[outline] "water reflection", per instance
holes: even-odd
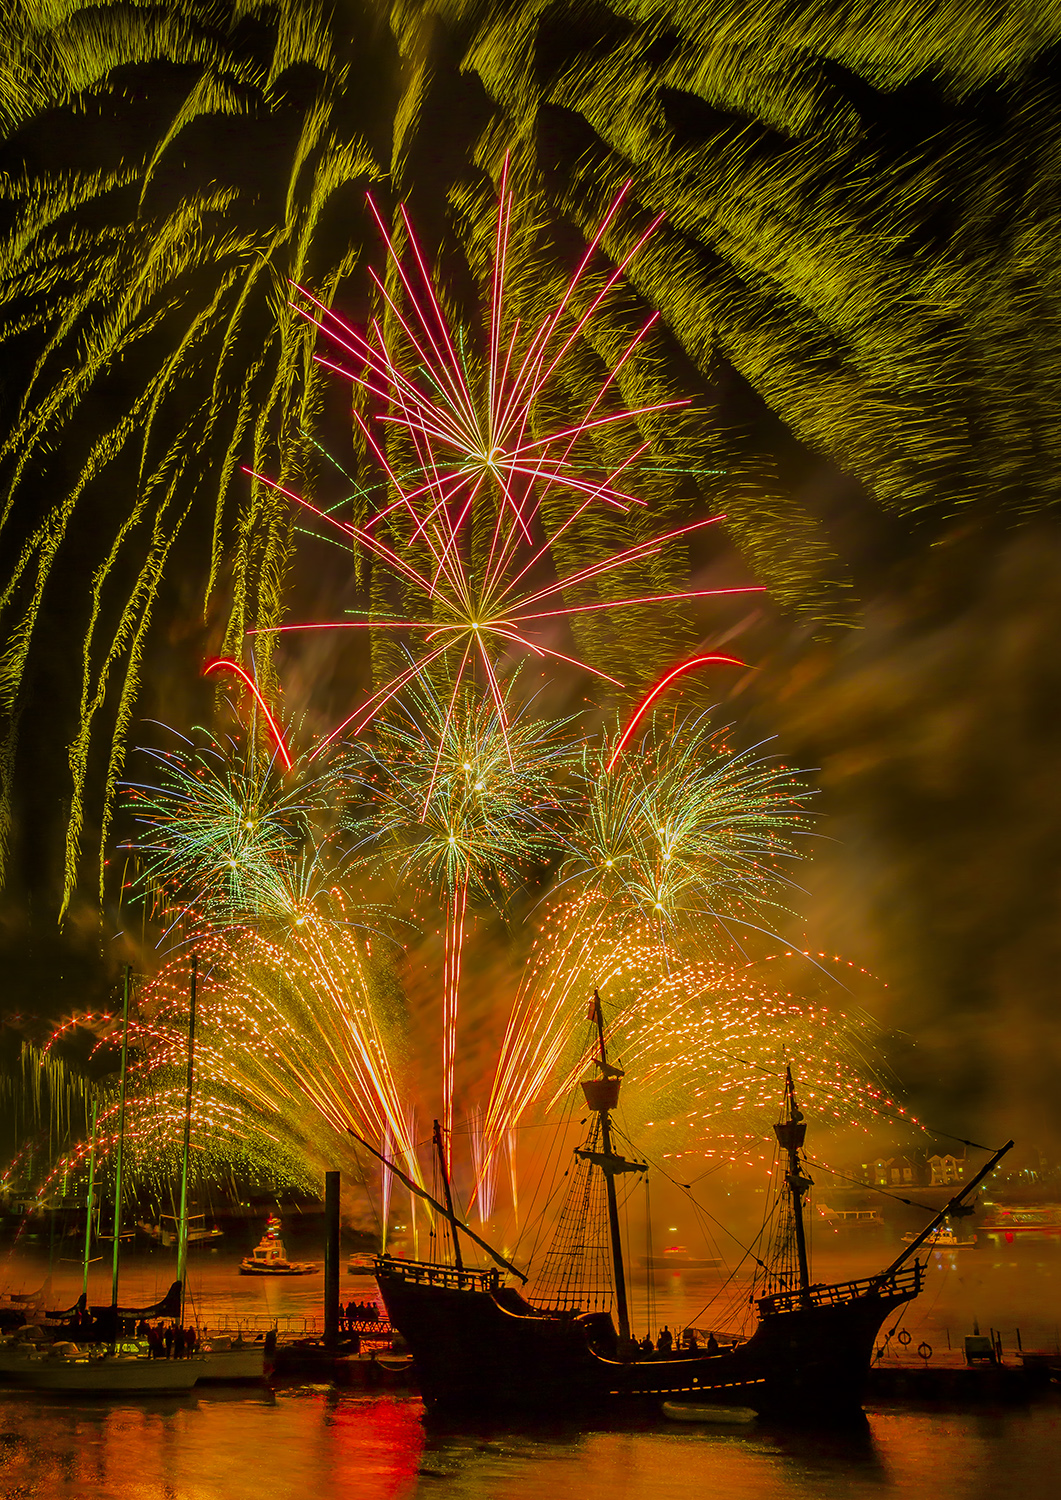
[[[401,1396],[364,1397],[311,1386],[270,1393],[234,1391],[112,1406],[24,1397],[8,1391],[0,1395],[0,1496],[66,1500],[372,1500],[401,1500],[438,1495],[463,1500],[608,1500],[629,1496],[642,1500],[871,1500],[931,1496],[933,1500],[1055,1499],[1061,1447],[1061,1404],[1047,1402],[1029,1411],[956,1415],[903,1410],[874,1412],[861,1430],[815,1434],[784,1428],[694,1429],[653,1421],[631,1426],[424,1424],[420,1402]]]
[[[276,1391],[215,1390],[121,1405],[23,1395],[0,1388],[0,1500],[348,1500],[695,1500],[977,1500],[1056,1500],[1061,1462],[1061,1401],[1046,1401],[1028,1411],[955,1413],[896,1410],[872,1411],[862,1431],[816,1434],[778,1428],[704,1429],[657,1421],[619,1427],[424,1422],[419,1401],[398,1395],[369,1396],[304,1385]],[[1054,1346],[1061,1303],[1061,1241],[1008,1244],[1001,1241],[961,1255],[933,1255],[927,1291],[908,1315],[914,1349],[923,1336],[941,1353],[978,1319],[1001,1330],[1011,1353],[1019,1326],[1025,1345]],[[191,1297],[202,1318],[319,1315],[321,1284],[264,1286],[237,1276],[235,1256],[220,1254],[193,1266]],[[658,1278],[652,1295],[660,1323],[696,1322],[717,1291],[710,1277]],[[883,1263],[881,1246],[818,1253],[815,1274],[830,1280],[872,1271]],[[6,1285],[15,1290],[40,1287],[49,1269],[46,1258],[8,1252],[0,1257]],[[169,1265],[132,1255],[129,1266],[130,1300],[151,1301],[156,1287],[168,1285]],[[53,1292],[58,1305],[69,1305],[80,1289],[78,1269],[56,1265]],[[348,1280],[343,1294],[367,1296],[367,1284]],[[645,1307],[648,1287],[637,1282],[634,1309]],[[102,1279],[91,1295],[110,1296]]]

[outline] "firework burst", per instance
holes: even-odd
[[[617,919],[625,912],[647,917],[655,924],[660,939],[686,938],[690,932],[719,934],[732,943],[734,928],[760,927],[792,884],[785,870],[799,858],[793,835],[807,832],[809,787],[804,776],[779,763],[760,746],[737,752],[729,746],[730,729],[715,729],[704,714],[682,718],[651,714],[635,747],[618,756],[609,747],[585,753],[583,768],[587,813],[570,834],[571,853],[563,877],[592,891]]]
[[[602,276],[590,275],[601,239],[619,214],[625,194],[620,192],[554,308],[536,327],[525,331],[506,303],[513,198],[505,180],[500,194],[485,341],[475,357],[451,327],[426,257],[403,208],[402,224],[409,255],[403,256],[380,222],[392,268],[390,283],[376,281],[385,312],[362,333],[303,292],[305,314],[342,350],[348,365],[323,361],[352,382],[365,407],[354,412],[365,444],[387,478],[389,498],[360,524],[339,520],[288,489],[282,491],[352,546],[366,551],[391,574],[411,607],[390,617],[366,612],[341,621],[268,627],[269,633],[325,629],[390,631],[411,643],[412,661],[361,704],[338,729],[358,734],[406,683],[444,668],[455,696],[471,673],[483,675],[504,725],[498,663],[517,652],[571,665],[620,687],[622,683],[584,659],[546,643],[577,617],[609,610],[752,591],[747,589],[671,590],[659,561],[677,542],[723,518],[715,517],[649,536],[566,573],[555,566],[554,547],[596,505],[629,516],[644,504],[618,484],[649,444],[636,442],[638,424],[686,404],[679,400],[626,409],[617,399],[620,377],[658,317],[653,315],[633,336],[576,418],[551,419],[556,385],[595,317],[622,282],[627,266],[656,226],[652,225],[617,266]],[[601,472],[596,446],[603,434],[631,432],[635,439],[620,462]],[[620,581],[633,568],[660,579],[660,588],[629,591]],[[389,456],[397,433],[413,458],[401,471]]]
[[[563,774],[573,761],[573,746],[564,737],[565,725],[532,718],[527,707],[512,707],[512,684],[506,684],[498,702],[490,692],[438,693],[422,682],[377,722],[374,744],[361,746],[364,760],[359,779],[366,801],[353,820],[360,846],[373,845],[373,861],[389,864],[399,885],[411,880],[441,896],[446,914],[443,995],[443,1113],[447,1144],[451,1141],[461,967],[470,895],[502,910],[514,892],[524,886],[530,871],[547,863],[563,847],[557,815],[564,796]]]
[[[326,829],[342,784],[341,756],[322,761],[303,756],[286,763],[276,754],[265,756],[249,736],[242,746],[237,739],[213,737],[200,730],[197,742],[180,736],[177,750],[143,750],[158,773],[153,781],[126,782],[124,790],[138,833],[123,848],[138,864],[137,887],[169,911],[171,924],[189,912],[217,927],[286,917],[295,920],[316,887],[329,884],[325,857],[331,845]]]

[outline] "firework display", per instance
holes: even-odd
[[[170,585],[213,606],[232,579],[225,648],[236,653],[246,624],[279,622],[292,539],[283,504],[241,475],[242,463],[297,486],[326,425],[322,372],[308,356],[316,334],[278,292],[290,280],[357,305],[379,240],[362,198],[370,187],[400,238],[387,195],[418,202],[446,259],[446,306],[489,292],[494,191],[507,152],[522,214],[534,225],[526,323],[535,325],[597,233],[608,204],[631,183],[602,247],[616,266],[660,213],[667,215],[563,389],[574,410],[586,410],[608,362],[657,307],[664,313],[625,368],[631,409],[673,399],[676,380],[699,398],[676,455],[664,423],[644,418],[654,471],[636,489],[727,514],[727,529],[774,596],[821,622],[849,621],[860,578],[829,520],[779,473],[767,423],[751,427],[723,396],[734,376],[800,442],[859,479],[872,503],[911,518],[930,541],[958,508],[1028,516],[1055,497],[1056,326],[1027,308],[1051,303],[1053,112],[1043,106],[1041,68],[1059,31],[1055,14],[1020,10],[999,26],[994,5],[886,0],[851,19],[846,7],[715,4],[708,28],[696,7],[612,7],[610,23],[576,4],[571,25],[530,0],[495,8],[459,4],[434,12],[431,67],[404,66],[420,45],[421,10],[391,3],[361,11],[303,0],[250,0],[219,20],[203,0],[172,0],[162,10],[70,0],[57,9],[18,3],[5,14],[3,135],[7,221],[0,258],[13,418],[4,445],[3,545],[14,566],[4,609],[5,796],[40,778],[39,750],[60,722],[80,725],[53,792],[70,810],[67,881],[75,882],[81,840],[112,793],[155,646],[172,628]],[[896,135],[866,127],[875,103],[923,87],[926,103]],[[30,723],[36,665],[56,672],[49,710]],[[92,597],[86,618],[52,610],[70,580]],[[86,111],[102,123],[93,151],[81,150]],[[558,151],[554,124],[562,116],[578,144]],[[187,145],[225,139],[224,161]],[[46,134],[48,149],[25,153],[24,132]],[[296,94],[277,83],[294,67],[306,83]],[[1006,174],[1026,169],[1028,191],[1012,193]],[[999,237],[996,202],[1013,231]]]
[[[527,661],[613,690],[624,685],[579,651],[581,620],[744,591],[670,587],[673,545],[718,517],[663,531],[628,482],[644,449],[637,423],[678,418],[680,400],[626,408],[617,394],[655,319],[634,328],[582,406],[560,400],[567,374],[653,224],[606,273],[594,261],[626,198],[620,191],[547,316],[525,328],[507,302],[513,196],[503,176],[493,247],[491,294],[481,344],[454,323],[404,209],[401,247],[384,232],[390,271],[376,283],[383,310],[363,333],[296,290],[303,311],[341,352],[365,453],[385,475],[384,502],[349,522],[280,484],[283,493],[373,562],[375,590],[391,591],[399,610],[369,609],[345,621],[266,627],[268,634],[347,627],[356,639],[392,637],[405,658],[337,727],[301,749],[252,673],[228,656],[206,666],[239,682],[248,723],[227,737],[197,730],[147,754],[150,773],[128,782],[127,889],[144,903],[168,960],[140,992],[131,1038],[130,1130],[134,1155],[163,1172],[182,1118],[181,1069],[187,1034],[186,971],[193,955],[200,975],[193,1130],[203,1157],[310,1183],[335,1160],[357,1163],[347,1130],[377,1142],[419,1178],[415,1116],[439,1096],[443,1152],[489,1216],[507,1169],[514,1207],[518,1198],[517,1131],[554,1113],[585,1067],[577,1021],[595,988],[605,997],[610,1040],[642,1078],[628,1093],[632,1120],[662,1131],[667,1154],[738,1155],[775,1097],[766,1084],[795,1053],[812,1052],[807,1096],[838,1121],[877,1109],[869,1031],[818,1001],[776,989],[753,970],[792,917],[793,868],[809,826],[809,782],[762,745],[743,746],[705,713],[662,706],[671,684],[699,668],[745,665],[716,653],[689,658],[659,677],[610,734],[595,703],[560,718],[539,712]],[[498,1042],[491,1079],[461,1080],[461,1019],[469,944],[490,911],[510,925],[507,943],[526,952],[523,976],[490,1002]],[[418,1043],[400,976],[408,964],[423,964],[441,999],[429,1099],[417,1096],[407,1061]],[[623,545],[595,547],[581,523],[599,509],[623,520]],[[421,940],[437,913],[443,924],[440,966]],[[105,1100],[96,1144],[105,1159],[114,1123]],[[560,563],[574,536],[590,559],[569,570]],[[643,586],[620,587],[627,569]]]

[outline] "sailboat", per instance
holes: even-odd
[[[786,1072],[782,1118],[774,1127],[784,1171],[780,1189],[789,1233],[776,1238],[782,1255],[774,1270],[773,1289],[756,1298],[757,1323],[750,1336],[662,1354],[645,1353],[632,1337],[615,1178],[646,1170],[646,1164],[625,1158],[614,1149],[612,1122],[625,1072],[608,1059],[599,997],[594,994],[597,1074],[580,1083],[591,1118],[588,1136],[575,1153],[578,1166],[550,1253],[562,1274],[553,1278],[552,1295],[530,1300],[510,1279],[526,1284],[527,1276],[454,1215],[443,1153],[439,1152],[447,1203],[439,1203],[360,1137],[356,1137],[453,1227],[454,1265],[446,1266],[379,1256],[376,1277],[390,1321],[403,1335],[413,1355],[422,1396],[430,1408],[505,1408],[513,1412],[631,1411],[668,1402],[728,1406],[776,1416],[834,1420],[859,1411],[878,1329],[892,1312],[918,1296],[925,1269],[913,1255],[947,1214],[955,1212],[1011,1145],[1004,1146],[896,1260],[876,1275],[834,1284],[811,1283],[803,1202],[811,1184],[802,1153],[807,1129],[790,1070]],[[615,1318],[594,1304],[593,1286],[579,1287],[574,1251],[586,1228],[576,1205],[589,1203],[594,1173],[602,1184]],[[496,1269],[465,1268],[459,1248],[462,1234],[488,1252]]]
[[[179,1214],[175,1220],[177,1255],[177,1284],[180,1288],[179,1320],[184,1321],[184,1296],[186,1285],[188,1248],[191,1243],[201,1242],[205,1234],[192,1227],[189,1209],[189,1175],[191,1144],[193,1091],[195,1078],[195,1041],[198,958],[193,954],[191,963],[187,1071]],[[264,1376],[265,1343],[246,1343],[239,1334],[234,1341],[229,1335],[205,1339],[195,1360],[198,1382],[260,1381]],[[205,1231],[219,1236],[221,1231]]]
[[[181,1283],[173,1283],[164,1299],[149,1308],[127,1309],[118,1305],[120,1253],[122,1233],[122,1184],[131,971],[127,965],[125,972],[119,1096],[119,1122],[115,1172],[115,1196],[112,1262],[112,1297],[109,1305],[87,1309],[87,1281],[90,1256],[95,1154],[96,1115],[94,1110],[85,1250],[85,1286],[75,1306],[64,1314],[52,1315],[67,1321],[67,1331],[77,1337],[46,1342],[17,1336],[0,1351],[0,1373],[20,1386],[57,1393],[146,1394],[189,1391],[195,1384],[201,1363],[198,1359],[153,1360],[140,1342],[123,1334],[124,1325],[142,1316],[176,1316],[180,1311]]]

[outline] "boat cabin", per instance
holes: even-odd
[[[286,1262],[286,1257],[284,1245],[279,1239],[266,1235],[253,1251],[249,1259],[256,1263],[267,1264]]]

